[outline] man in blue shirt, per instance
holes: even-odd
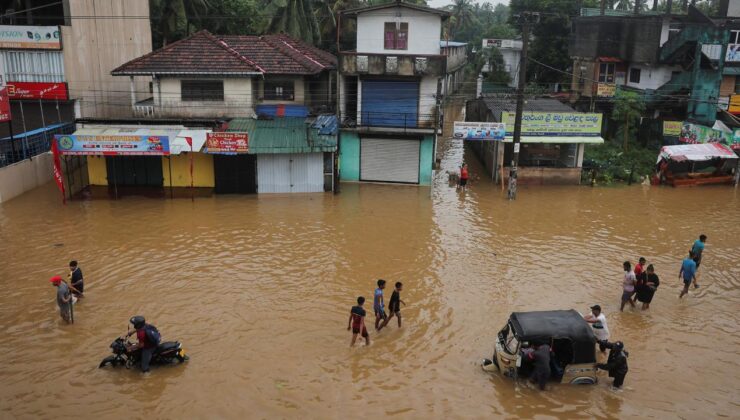
[[[696,287],[695,281],[696,281],[695,275],[697,266],[694,260],[694,255],[693,251],[689,251],[689,257],[683,260],[681,269],[679,273],[679,279],[682,279],[684,283],[684,287],[679,297],[681,298],[688,293],[689,287],[693,281]]]
[[[691,250],[694,254],[694,260],[696,263],[697,271],[700,265],[703,251],[705,247],[705,243],[707,239],[707,235],[701,234],[698,239],[694,243]]]

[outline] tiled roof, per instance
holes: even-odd
[[[447,11],[426,6],[411,3],[407,3],[402,0],[396,0],[391,2],[345,10],[341,12],[344,15],[355,16],[362,13],[367,12],[392,8],[402,7],[420,11],[440,15],[444,20],[450,17],[451,13]]]
[[[173,74],[209,74],[214,75],[277,74],[313,75],[329,69],[336,69],[337,59],[331,54],[285,35],[246,36],[240,35],[215,36],[203,29],[190,37],[173,43],[122,65],[112,71],[112,75]]]

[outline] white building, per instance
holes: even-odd
[[[482,44],[482,48],[496,48],[501,54],[503,59],[505,71],[509,74],[510,80],[509,87],[514,88],[518,87],[519,71],[519,65],[521,57],[521,53],[523,44],[521,40],[500,39],[483,39]],[[482,70],[484,76],[491,71],[491,63],[486,63]],[[477,96],[484,92],[479,89]],[[479,83],[479,88],[482,88]]]
[[[442,10],[397,1],[379,5],[350,10],[342,13],[343,18],[357,19],[356,51],[340,51],[340,76],[339,103],[343,126],[340,143],[340,178],[344,181],[390,182],[429,185],[431,179],[439,117],[439,105],[444,94],[453,91],[462,80],[462,69],[466,63],[465,44],[448,42],[441,40],[442,24],[451,14]]]

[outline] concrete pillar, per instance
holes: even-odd
[[[134,76],[130,76],[130,85],[131,103],[132,111],[135,106],[136,102],[136,94],[135,87]]]

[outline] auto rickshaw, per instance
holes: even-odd
[[[532,369],[532,365],[522,358],[534,344],[549,344],[552,350],[551,361],[552,380],[572,384],[593,384],[597,383],[596,366],[596,340],[591,327],[576,310],[556,310],[551,311],[517,312],[512,313],[506,325],[498,334],[492,359],[483,359],[482,368],[490,372],[498,370],[507,376],[515,379],[520,376],[527,377]]]

